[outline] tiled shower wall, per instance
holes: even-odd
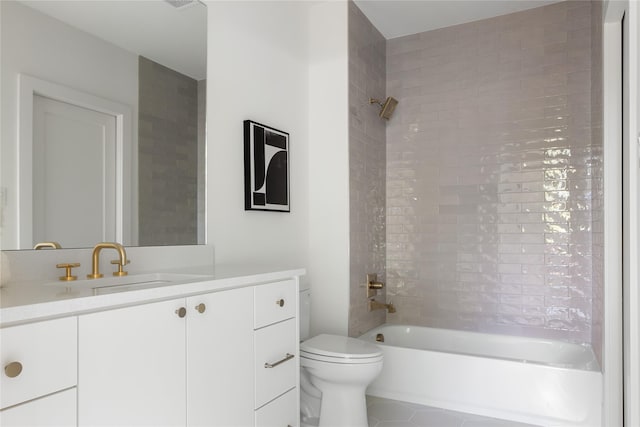
[[[387,129],[387,264],[388,298],[396,303],[397,313],[388,315],[389,322],[592,342],[592,249],[592,207],[601,205],[601,192],[592,193],[594,151],[591,136],[591,29],[592,19],[590,2],[561,2],[527,11],[395,39],[387,41],[387,93],[401,101]]]
[[[198,113],[198,84],[196,80],[143,57],[139,57],[139,124],[138,128],[139,198],[139,244],[143,246],[152,245],[181,245],[198,243]]]
[[[386,41],[353,2],[349,2],[349,128],[350,202],[350,299],[349,336],[356,336],[384,322],[386,314],[382,309],[369,313],[365,291],[366,273],[378,273],[378,280],[385,281],[385,171],[386,163],[385,122],[378,116],[379,106],[369,104],[369,98],[384,98],[386,81]],[[384,291],[379,292],[378,300],[384,302]]]

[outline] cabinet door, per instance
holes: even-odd
[[[73,317],[59,319],[28,324],[0,329],[0,345],[1,349],[0,360],[4,371],[0,377],[0,408],[4,408],[53,393],[77,385],[77,319]],[[19,366],[19,370],[11,375],[6,370],[10,365]]]
[[[297,389],[293,389],[264,406],[259,409],[255,412],[255,427],[298,427],[300,414],[297,410],[297,404],[299,397]]]
[[[253,389],[254,385],[253,370],[253,288],[243,288],[187,298],[188,315],[187,340],[187,425],[192,426],[234,426],[245,427],[253,425]]]
[[[184,306],[184,299],[142,305],[86,315],[79,317],[78,421],[80,426],[136,426],[140,425],[155,426],[184,425],[186,419],[185,390],[185,335],[186,319],[178,315],[178,310]]]
[[[298,299],[298,291],[294,280],[287,280],[285,281],[277,282],[254,287],[255,307],[255,311],[254,328],[256,329],[288,319],[296,316],[296,303]]]
[[[256,358],[254,364],[256,382],[255,391],[255,409],[259,408],[276,397],[295,387],[298,381],[298,343],[296,339],[296,319],[289,320],[255,331],[254,340]]]
[[[4,427],[70,427],[76,426],[76,387],[0,411],[0,424]]]

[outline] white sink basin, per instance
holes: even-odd
[[[72,281],[61,281],[48,283],[46,286],[64,287],[70,290],[92,289],[94,295],[99,295],[136,290],[195,282],[208,277],[203,275],[170,273],[150,273],[146,274],[137,274],[118,277],[107,277],[96,279],[84,279]]]

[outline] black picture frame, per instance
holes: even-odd
[[[244,120],[244,127],[245,210],[285,212],[290,212],[289,133],[262,124],[251,120]]]

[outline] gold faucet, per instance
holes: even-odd
[[[87,275],[87,278],[94,279],[104,277],[99,271],[99,256],[102,249],[110,248],[118,251],[119,259],[116,263],[120,265],[119,270],[119,275],[126,275],[126,272],[122,271],[122,267],[128,264],[127,256],[125,249],[121,244],[113,242],[103,242],[96,244],[93,250],[92,257],[92,273]]]
[[[369,300],[369,311],[371,311],[379,309],[386,309],[389,313],[393,313],[397,312],[392,302],[386,304],[379,302],[374,299],[370,299],[372,300]]]

